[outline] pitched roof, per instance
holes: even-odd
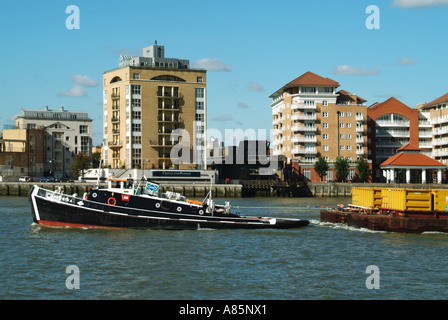
[[[288,85],[322,85],[339,86],[339,83],[329,78],[325,78],[318,75],[312,72],[308,71],[295,79],[288,83]]]
[[[308,71],[285,85],[269,96],[273,97],[282,93],[284,89],[300,86],[332,86],[339,87],[339,83],[336,81],[329,78],[325,78],[316,74],[312,72]]]
[[[399,151],[421,151],[421,149],[420,148],[415,146],[415,145],[409,143],[407,144],[402,147],[396,150]]]
[[[424,107],[426,107],[439,104],[443,102],[448,102],[448,93],[445,94],[438,98],[424,105]]]
[[[421,151],[421,149],[411,144],[408,144],[398,149],[400,152],[380,164],[381,167],[386,166],[394,166],[417,167],[446,167],[446,165],[430,157],[420,153],[417,151]]]

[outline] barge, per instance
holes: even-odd
[[[370,230],[405,233],[441,232],[448,233],[448,189],[404,189],[398,188],[394,189],[388,188],[353,188],[352,197],[352,203],[347,206],[341,205],[335,210],[321,210],[319,219],[323,222],[339,223],[358,228],[365,228]]]

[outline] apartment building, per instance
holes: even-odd
[[[76,154],[83,153],[91,157],[92,143],[92,119],[89,118],[87,112],[72,111],[65,110],[63,106],[58,110],[52,110],[45,106],[43,110],[27,109],[22,109],[19,115],[16,119],[16,129],[24,130],[25,129],[43,129],[45,133],[45,164],[43,174],[48,174],[58,178],[63,178],[74,177],[70,169]]]
[[[428,103],[422,104],[417,106],[417,110],[429,120],[427,136],[431,135],[427,140],[433,142],[427,147],[431,150],[432,157],[444,164],[448,164],[448,93],[447,93]],[[422,148],[421,144],[419,148]],[[421,133],[420,136],[422,138]]]
[[[270,105],[272,109],[273,133],[273,154],[286,156],[286,161],[299,169],[306,178],[312,181],[320,180],[315,174],[313,167],[319,156],[324,157],[330,164],[330,169],[326,177],[331,182],[334,178],[334,161],[339,157],[343,157],[352,162],[349,179],[354,177],[354,164],[357,159],[367,157],[367,139],[366,134],[367,108],[364,104],[365,100],[345,90],[336,91],[340,84],[333,79],[323,77],[308,71],[285,85],[271,95],[272,101]]]
[[[187,59],[165,58],[165,47],[155,44],[143,49],[143,56],[119,56],[119,68],[103,72],[103,107],[104,137],[103,160],[105,165],[114,168],[138,168],[149,169],[153,168],[162,169],[176,168],[183,169],[204,169],[206,162],[205,158],[206,126],[206,70],[191,69]],[[184,147],[182,151],[190,154],[182,154],[183,162],[174,161],[171,156],[172,150],[181,140]]]
[[[39,176],[44,174],[45,164],[45,150],[46,142],[44,129],[19,129],[11,128],[9,129],[4,129],[0,141],[0,175],[3,180],[13,180],[17,181],[18,177],[25,175],[34,177]]]

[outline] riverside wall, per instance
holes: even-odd
[[[211,186],[207,184],[195,184],[190,183],[186,184],[160,184],[159,187],[160,192],[170,191],[180,193],[191,198],[204,198],[211,189],[213,198],[238,198],[242,196],[242,186],[233,184],[216,184]],[[0,197],[5,196],[28,196],[31,186],[36,185],[51,190],[57,190],[61,186],[61,191],[66,194],[76,194],[81,195],[89,189],[94,187],[95,182],[55,183],[11,182],[0,182]],[[106,187],[106,184],[101,184],[100,187]]]
[[[375,183],[322,183],[309,183],[304,186],[298,186],[298,191],[295,196],[300,197],[329,197],[333,198],[340,197],[352,197],[352,187],[367,187],[425,189],[448,189],[448,185],[444,184],[397,184]],[[180,184],[160,184],[159,188],[161,192],[171,191],[183,194],[187,197],[200,199],[205,197],[211,189],[213,198],[239,198],[245,196],[245,191],[243,186],[238,184],[216,184],[211,186],[204,184],[178,183]],[[27,196],[32,185],[37,185],[44,188],[52,190],[57,190],[59,186],[64,194],[76,194],[81,195],[89,189],[94,187],[95,182],[56,183],[10,182],[0,182],[0,197],[5,196]],[[276,196],[276,193],[258,192],[253,196]],[[286,195],[284,194],[278,196],[291,196],[292,192]],[[101,187],[107,186],[102,183]]]

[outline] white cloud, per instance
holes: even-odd
[[[205,69],[209,71],[224,71],[228,72],[232,71],[232,70],[231,66],[225,63],[218,59],[203,58],[192,63],[193,68],[201,69]]]
[[[266,90],[259,84],[255,82],[250,82],[248,86],[248,90],[251,91],[255,91],[259,92],[264,91]]]
[[[448,5],[448,0],[393,0],[392,7],[409,8],[417,8],[435,6],[439,6]]]
[[[70,78],[76,83],[80,85],[85,86],[93,87],[98,85],[96,81],[88,76],[84,75],[74,74],[69,74]]]
[[[216,121],[228,121],[233,120],[233,117],[230,115],[223,115],[216,117],[211,119],[211,120]]]
[[[78,85],[74,85],[72,88],[65,92],[63,92],[59,93],[59,96],[78,97],[82,97],[87,96],[87,92],[85,89]]]
[[[249,108],[249,105],[246,103],[244,102],[240,102],[236,105],[240,108]]]
[[[365,76],[378,75],[379,73],[378,68],[373,68],[372,70],[364,69],[353,66],[343,65],[339,65],[333,72],[334,74],[339,75],[358,75]]]
[[[416,63],[417,61],[413,59],[408,57],[404,57],[404,58],[398,61],[397,64],[398,65],[410,65]]]

